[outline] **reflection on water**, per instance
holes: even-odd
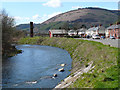
[[[51,88],[55,87],[58,83],[70,74],[71,65],[71,61],[72,61],[68,52],[59,48],[51,47],[47,46],[33,45],[20,45],[15,47],[17,47],[17,49],[23,50],[23,53],[21,54],[19,54],[6,60],[3,60],[2,76],[3,80],[3,88]],[[67,65],[64,67],[65,71],[66,72],[59,72],[58,69],[61,68],[63,68],[59,65],[63,63],[64,63]],[[59,77],[53,78],[53,74],[56,74],[55,73],[59,75],[57,76]]]

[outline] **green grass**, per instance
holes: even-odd
[[[72,60],[72,67],[71,74],[75,72],[77,70],[84,66],[87,66],[90,61],[93,61],[93,66],[95,66],[95,68],[91,70],[87,73],[82,74],[82,76],[75,82],[70,86],[68,87],[73,88],[81,88],[85,87],[100,88],[118,88],[118,64],[120,60],[118,57],[118,48],[112,47],[107,46],[109,45],[103,45],[102,43],[98,42],[83,40],[78,40],[70,38],[58,38],[40,37],[36,37],[32,38],[26,37],[28,38],[22,38],[19,43],[20,44],[30,44],[45,45],[57,47],[67,50],[71,56]]]

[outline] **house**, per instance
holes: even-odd
[[[49,30],[49,33],[50,37],[63,37],[69,34],[68,33],[66,30],[55,29],[53,30]]]
[[[104,27],[101,25],[97,26],[93,26],[95,27],[91,26],[91,28],[90,28],[86,31],[86,35],[87,35],[91,36],[96,34],[100,36],[105,36],[105,27]]]
[[[109,32],[107,28],[105,31],[105,37],[108,38],[109,38]]]
[[[73,30],[69,30],[71,31],[68,31],[68,35],[71,36],[76,36],[77,35],[77,31]]]
[[[114,24],[110,24],[110,25],[107,29],[106,27],[105,34],[106,38],[109,38],[110,37],[109,32],[110,29],[111,31],[112,27],[110,27]]]
[[[108,38],[112,36],[113,36],[117,39],[120,39],[120,24],[118,23],[117,23],[113,25],[111,24],[106,30],[107,34],[106,32],[106,37],[108,37]]]
[[[84,37],[85,37],[87,29],[86,28],[82,28],[77,30],[79,36]]]
[[[101,25],[99,25],[98,28],[98,35],[101,36],[105,36],[105,27],[104,27]]]

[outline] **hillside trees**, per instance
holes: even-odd
[[[69,23],[67,22],[61,26],[61,29],[64,29],[68,31],[69,29],[70,31]]]
[[[80,28],[87,28],[86,25],[82,24]]]

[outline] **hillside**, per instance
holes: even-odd
[[[38,24],[34,26],[39,30],[47,30],[55,28],[64,27],[65,24],[68,24],[70,28],[71,28],[75,27],[80,28],[83,24],[87,26],[88,29],[91,25],[95,25],[104,24],[102,25],[106,27],[110,25],[108,24],[115,23],[117,20],[118,22],[118,16],[119,14],[120,16],[119,11],[115,10],[110,10],[99,8],[95,8],[89,7],[87,8],[81,8],[74,10],[63,13],[55,16],[49,19],[41,24]],[[18,25],[17,28],[25,29],[26,27],[25,28],[21,28],[21,25]],[[25,25],[28,26],[30,25]]]
[[[93,22],[100,23],[100,22],[103,23],[111,23],[111,22],[110,18],[111,19],[114,21],[118,20],[117,19],[117,15],[118,15],[117,11],[113,10],[114,11],[100,8],[94,8],[91,7],[87,8],[80,8],[76,10],[69,11],[58,15],[52,18],[51,18],[48,20],[42,23],[48,24],[52,22],[66,21],[71,22],[79,22],[84,23],[88,22],[87,23],[91,22],[95,23]],[[102,20],[103,22],[101,22]]]

